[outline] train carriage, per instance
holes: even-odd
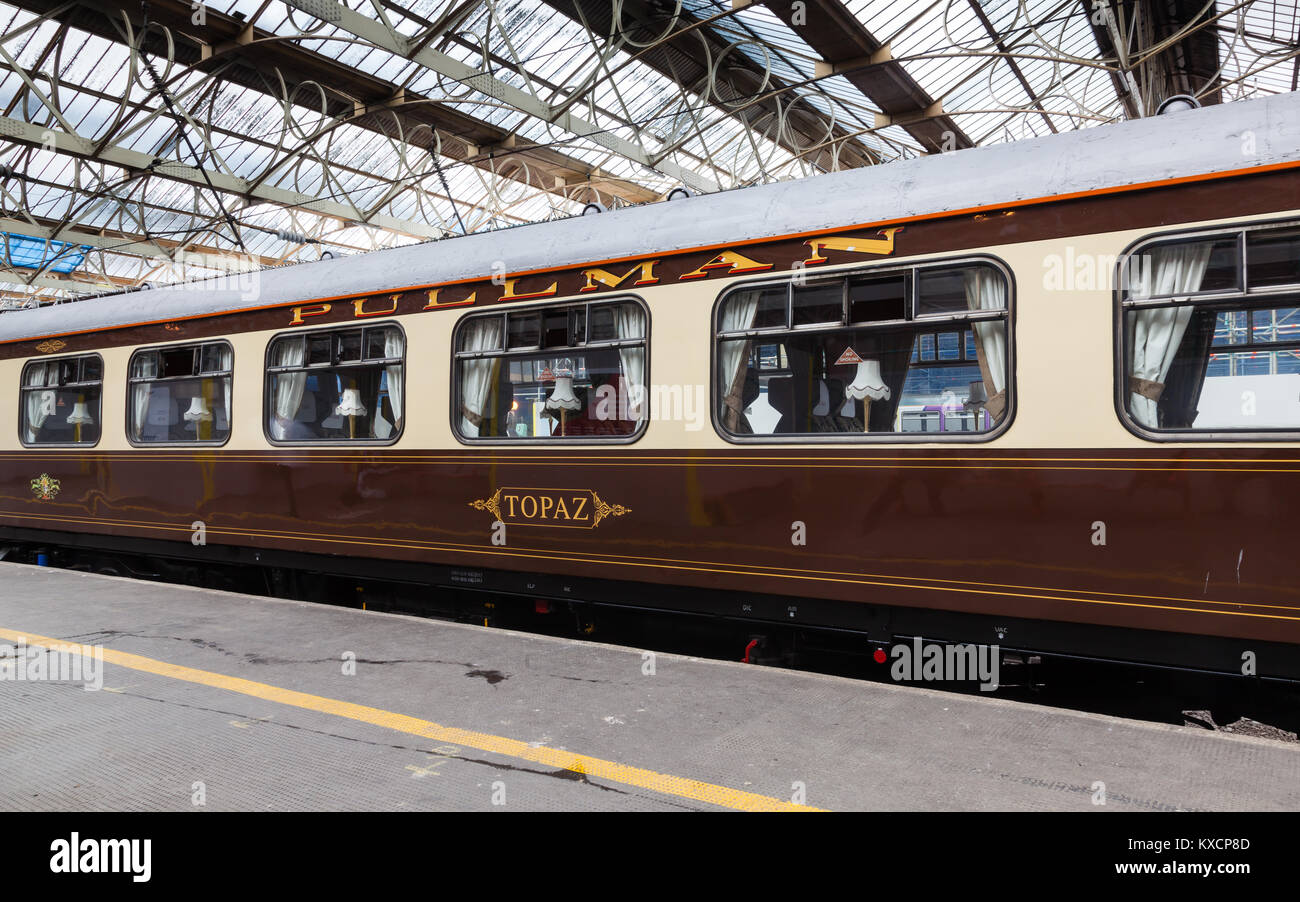
[[[1300,606],[1291,523],[1300,495],[1300,96],[1293,94],[816,177],[199,282],[168,286],[0,315],[0,517],[0,543],[18,554],[53,548],[99,561],[125,555],[398,581],[415,586],[698,614],[756,625],[849,633],[875,643],[916,635],[1107,659],[1300,678]]]

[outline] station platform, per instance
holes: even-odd
[[[0,758],[0,805],[6,810],[789,810],[1294,810],[1300,807],[1300,749],[1296,745],[939,691],[669,655],[403,616],[12,564],[0,564],[0,657]],[[82,670],[80,680],[41,679],[18,655],[27,648],[80,643],[92,662],[102,647],[102,673]]]

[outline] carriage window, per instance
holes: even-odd
[[[645,310],[636,302],[605,301],[467,316],[458,325],[455,344],[457,408],[452,418],[459,437],[466,439],[573,439],[577,440],[628,439],[640,430],[646,418],[645,388],[647,339]]]
[[[736,289],[724,298],[718,308],[717,399],[719,421],[729,434],[745,436],[856,436],[880,434],[970,435],[990,432],[1004,420],[1007,404],[1008,282],[1001,272],[990,264],[968,263],[820,279],[804,285],[788,284]]]
[[[1269,286],[1300,285],[1300,228],[1289,228],[1247,232],[1248,281],[1252,288]]]
[[[230,436],[233,350],[225,341],[204,344],[168,347],[137,352],[130,359],[128,433],[132,441],[139,443],[224,443]]]
[[[268,350],[266,417],[267,434],[276,442],[299,442],[396,441],[402,432],[404,413],[404,373],[405,339],[398,326],[386,325],[277,337]]]
[[[98,354],[80,357],[30,362],[26,365],[22,373],[21,438],[25,444],[77,444],[94,445],[99,441],[100,431],[103,363]]]
[[[1300,230],[1290,228],[1245,230],[1194,240],[1183,239],[1150,243],[1136,250],[1125,262],[1128,278],[1122,294],[1123,315],[1124,407],[1132,423],[1146,430],[1192,437],[1204,432],[1259,432],[1300,430]]]

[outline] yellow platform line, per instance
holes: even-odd
[[[103,661],[129,669],[215,688],[293,707],[322,713],[401,732],[437,742],[463,746],[641,789],[743,811],[817,811],[822,810],[768,796],[676,776],[567,751],[534,746],[518,740],[443,725],[415,717],[368,706],[309,694],[222,674],[178,665],[113,649],[102,648]],[[55,647],[90,657],[93,647],[0,627],[0,639],[32,646]]]

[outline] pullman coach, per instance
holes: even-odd
[[[1300,592],[1295,575],[1300,462],[1300,95],[1291,94],[883,165],[550,222],[0,315],[0,543],[9,557],[56,552],[74,565],[111,569],[126,559],[258,569],[277,587],[323,575],[395,581],[429,593],[453,592],[704,616],[754,629],[828,631],[870,644],[924,636],[1018,650],[1300,679]]]

